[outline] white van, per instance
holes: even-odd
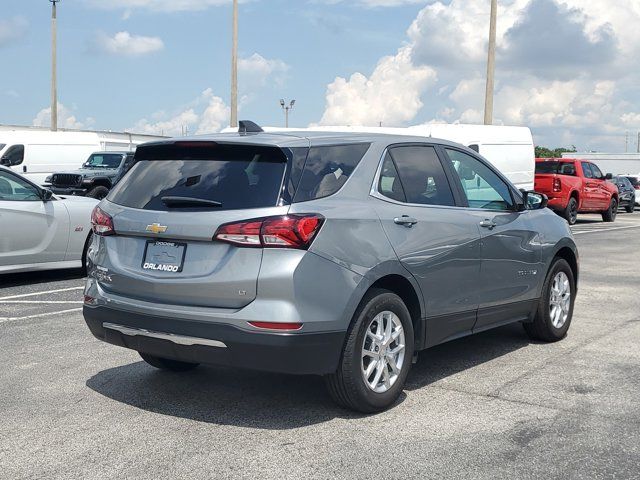
[[[402,128],[372,127],[342,126],[316,126],[309,128],[291,128],[265,127],[264,130],[274,132],[280,131],[309,130],[320,131],[384,133],[439,138],[455,142],[471,148],[479,153],[488,160],[499,170],[518,188],[532,191],[534,187],[535,165],[535,153],[532,135],[530,129],[526,127],[473,125],[463,124],[424,124]]]
[[[138,144],[157,139],[162,137],[124,133],[77,131],[63,131],[53,132],[36,127],[12,127],[0,126],[0,163],[27,177],[36,184],[43,184],[47,176],[54,172],[78,169],[94,151],[133,151]]]

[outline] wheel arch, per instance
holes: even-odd
[[[562,258],[568,263],[571,268],[576,286],[577,290],[579,271],[579,258],[577,254],[577,249],[572,248],[568,245],[561,245],[556,251],[554,255],[553,259],[558,258]],[[550,262],[549,268],[551,268],[551,264]]]
[[[109,189],[112,187],[112,183],[110,178],[106,177],[99,177],[95,178],[90,188],[94,188],[99,186],[103,186]]]

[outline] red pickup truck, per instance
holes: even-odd
[[[549,199],[549,207],[565,218],[571,226],[576,223],[578,213],[601,213],[604,222],[614,222],[618,210],[619,196],[617,186],[605,180],[612,178],[611,174],[603,175],[600,169],[594,164],[585,160],[562,158],[537,158],[535,173],[535,191],[546,194]]]

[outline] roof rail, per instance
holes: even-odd
[[[238,131],[240,134],[257,133],[263,132],[262,128],[254,122],[247,120],[240,120],[239,123],[239,127]]]

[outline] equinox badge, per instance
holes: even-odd
[[[161,225],[158,223],[154,223],[146,226],[146,231],[151,232],[157,234],[166,232],[166,231],[168,227],[166,226]]]

